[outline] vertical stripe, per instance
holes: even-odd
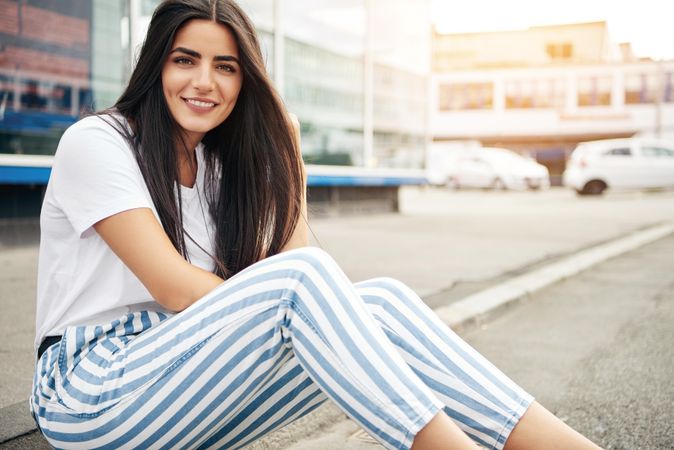
[[[187,447],[238,448],[310,412],[328,397],[387,448],[410,448],[414,436],[442,407],[473,439],[485,446],[500,449],[531,398],[455,335],[442,329],[422,301],[402,284],[386,278],[354,286],[326,253],[309,247],[273,256],[242,271],[181,313],[172,315],[147,311],[132,313],[108,324],[68,328],[60,344],[51,347],[36,365],[31,408],[45,436],[54,447],[79,448],[164,448]],[[57,358],[62,344],[64,360]]]

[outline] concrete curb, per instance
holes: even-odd
[[[455,330],[463,330],[479,325],[497,313],[536,292],[564,279],[577,274],[599,263],[640,247],[674,233],[674,224],[666,223],[633,232],[627,235],[573,254],[560,260],[469,296],[455,303],[434,310],[440,319]],[[330,431],[346,417],[332,405],[326,404],[307,417],[283,429],[248,446],[249,450],[277,449],[293,445],[298,450],[306,446],[296,444],[301,436],[306,437],[307,431],[313,436]],[[27,407],[23,402],[0,409],[0,423],[10,427],[0,432],[0,446],[36,429],[32,420],[27,413],[23,414]],[[365,442],[361,442],[360,446],[370,446]],[[306,448],[312,448],[310,443]],[[322,446],[327,450],[323,441]],[[343,437],[343,433],[336,433]],[[295,430],[298,425],[301,429]]]
[[[450,305],[438,308],[434,310],[441,320],[455,330],[463,330],[472,326],[477,326],[504,308],[554,283],[577,274],[599,263],[674,233],[674,224],[662,224],[631,233],[625,236],[614,240],[576,253],[563,259],[509,280],[491,288],[478,292]]]
[[[34,421],[29,412],[28,400],[10,405],[0,409],[0,422],[2,425],[0,428],[0,445],[33,431],[37,429]]]

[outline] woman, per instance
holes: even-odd
[[[60,448],[239,448],[311,411],[329,397],[387,448],[444,449],[476,448],[475,442],[494,449],[598,448],[560,422],[443,325],[413,292],[396,280],[378,279],[353,285],[328,255],[307,245],[304,181],[297,123],[287,115],[266,74],[253,25],[236,4],[228,0],[166,0],[156,10],[129,85],[113,109],[84,119],[65,132],[58,147],[41,215],[42,236],[38,274],[37,362],[30,410],[49,443]]]

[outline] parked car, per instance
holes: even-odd
[[[485,148],[476,149],[470,152],[466,152],[462,157],[458,158],[448,175],[447,184],[454,188],[483,188],[520,190],[531,189],[547,189],[550,185],[549,172],[547,168],[531,159],[522,156],[510,150],[499,148]]]
[[[572,188],[582,195],[600,195],[607,189],[638,189],[674,187],[674,142],[661,140],[642,138],[627,138],[585,142],[578,145],[572,153],[563,176],[563,184]]]
[[[429,146],[426,155],[426,176],[429,184],[437,186],[444,186],[448,183],[449,177],[455,168],[457,160],[480,149],[482,146],[479,141],[471,140],[455,140],[453,141],[448,141],[432,142]]]

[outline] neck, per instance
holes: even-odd
[[[204,133],[193,132],[182,130],[181,137],[179,144],[181,143],[185,145],[187,151],[194,153],[194,150],[204,137]]]
[[[178,162],[179,178],[179,182],[182,186],[191,188],[195,185],[198,168],[198,163],[196,155],[196,149],[192,147],[192,149],[179,152],[177,156]]]

